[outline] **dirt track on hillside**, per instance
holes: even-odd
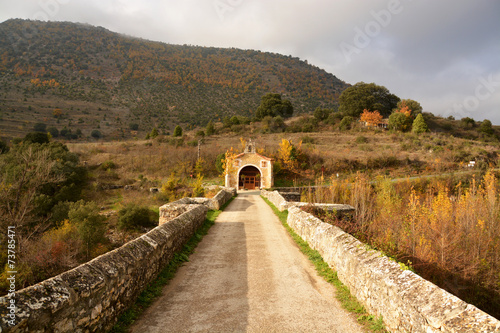
[[[173,332],[363,332],[353,316],[342,310],[334,297],[335,289],[317,275],[311,263],[300,252],[268,205],[260,198],[257,192],[241,193],[218,217],[215,224],[199,245],[187,264],[181,268],[169,285],[164,288],[163,294],[143,315],[134,325],[131,331],[138,333]]]

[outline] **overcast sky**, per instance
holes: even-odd
[[[410,98],[420,102],[426,112],[457,118],[471,117],[477,120],[489,119],[500,126],[500,0],[373,0],[369,1],[327,0],[144,0],[18,0],[14,1],[0,0],[0,22],[13,18],[81,22],[104,27],[115,32],[170,43],[263,50],[298,57],[331,73],[351,84],[361,81],[382,85],[401,98]]]

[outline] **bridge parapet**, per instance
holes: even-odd
[[[117,248],[73,269],[34,285],[15,292],[15,326],[9,324],[9,298],[0,297],[0,332],[108,332],[119,316],[134,302],[136,298],[158,274],[204,222],[208,209],[217,209],[231,197],[234,191],[223,189],[214,198],[207,200],[200,198],[185,198],[175,202],[170,208],[164,208],[160,225],[143,235]]]
[[[352,294],[375,316],[382,316],[388,330],[392,332],[451,332],[500,332],[500,321],[472,305],[465,302],[412,272],[404,269],[397,263],[391,260],[380,252],[373,250],[339,228],[326,223],[295,206],[288,208],[288,215],[287,224],[313,248],[317,250],[332,269],[336,270],[339,278],[344,284],[348,286]]]

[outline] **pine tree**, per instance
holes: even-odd
[[[414,121],[413,120],[412,128],[412,132],[418,134],[423,133],[428,131],[428,128],[424,118],[422,115],[423,114],[418,114]]]
[[[181,137],[182,135],[182,128],[178,125],[177,125],[174,130],[173,135],[175,137]]]
[[[205,131],[207,136],[209,136],[215,134],[215,128],[213,122],[210,120],[206,127],[206,130]]]
[[[149,135],[151,139],[152,139],[156,138],[159,134],[157,129],[156,128],[155,126],[150,133]]]

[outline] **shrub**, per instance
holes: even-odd
[[[307,135],[301,138],[302,143],[307,144],[313,144],[315,143],[315,139]]]
[[[120,229],[131,230],[135,230],[139,229],[143,227],[152,227],[157,225],[158,219],[158,214],[146,207],[133,204],[129,204],[123,208],[118,212],[119,218],[118,222],[118,226]]]
[[[38,143],[40,144],[49,143],[49,135],[48,137],[47,133],[35,132],[31,132],[33,133],[29,133],[24,137],[23,141],[27,143]]]
[[[91,135],[92,137],[97,139],[102,137],[102,135],[100,131],[95,129],[93,131],[92,129]]]
[[[104,222],[106,218],[99,214],[99,208],[95,202],[85,202],[82,200],[70,204],[68,215],[70,221],[75,223],[79,236],[83,243],[85,250],[86,258],[90,259],[91,250],[99,243],[105,241],[105,237],[104,235],[106,228]]]
[[[9,147],[8,146],[4,141],[0,140],[0,155],[8,152],[9,151]]]
[[[356,143],[360,144],[365,143],[369,142],[368,141],[368,137],[367,139],[365,136],[358,136],[356,139]]]
[[[107,162],[103,162],[100,167],[104,170],[109,170],[118,168],[117,167],[117,165],[112,161],[105,161]]]
[[[49,127],[47,130],[47,132],[51,134],[51,136],[55,138],[59,136],[59,132],[57,128],[53,127]]]
[[[339,130],[341,130],[342,131],[351,129],[352,123],[354,120],[355,119],[350,116],[345,116],[341,121],[339,125]]]
[[[36,123],[33,128],[35,132],[46,132],[46,124],[42,123]]]

